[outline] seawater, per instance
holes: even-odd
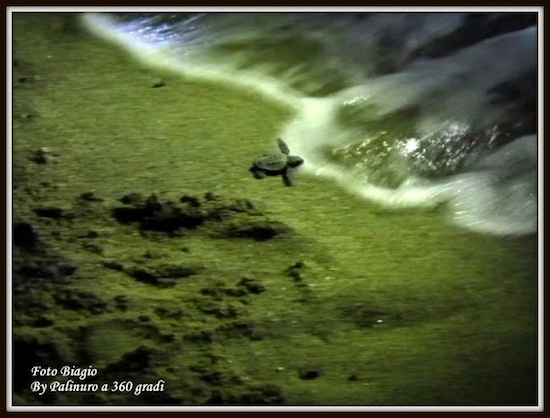
[[[535,14],[485,13],[101,13],[83,14],[84,24],[96,34],[118,44],[147,65],[168,69],[201,79],[231,84],[254,91],[291,109],[293,115],[277,134],[287,142],[293,152],[307,160],[297,174],[319,176],[370,202],[393,208],[432,207],[444,204],[449,221],[482,234],[523,235],[537,232],[538,91],[537,28]]]

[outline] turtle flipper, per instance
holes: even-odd
[[[263,170],[261,170],[256,167],[253,167],[248,170],[253,174],[253,176],[257,179],[262,179],[266,177],[266,176]]]
[[[281,138],[277,138],[277,141],[280,151],[284,154],[288,155],[290,151],[287,145]]]
[[[293,184],[292,180],[290,176],[290,171],[287,169],[282,175],[283,181],[285,185],[285,186],[289,187],[293,185]]]

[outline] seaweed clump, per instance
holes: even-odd
[[[246,199],[232,199],[221,197],[210,192],[201,196],[183,195],[178,202],[170,200],[161,200],[155,193],[147,197],[136,193],[128,194],[119,200],[125,206],[115,207],[112,212],[115,219],[121,224],[136,224],[143,234],[149,231],[166,233],[171,236],[177,236],[201,227],[207,230],[210,235],[223,238],[248,238],[259,241],[268,240],[291,231],[291,228],[282,222],[271,220],[251,202]]]

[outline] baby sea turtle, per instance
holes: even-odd
[[[285,142],[279,138],[277,140],[280,152],[276,152],[268,155],[263,155],[257,158],[250,169],[256,179],[261,179],[267,176],[276,176],[281,175],[286,186],[291,186],[292,184],[290,177],[289,178],[290,169],[297,167],[305,161],[301,157],[289,155],[289,149]]]

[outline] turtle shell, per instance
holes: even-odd
[[[260,168],[269,171],[278,171],[284,169],[287,164],[287,155],[282,153],[277,153],[279,154],[275,154],[265,155],[260,157],[255,161],[255,165]]]

